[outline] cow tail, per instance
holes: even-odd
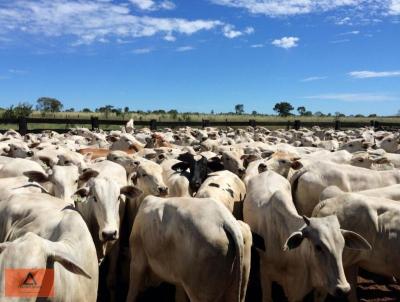
[[[234,300],[230,300],[233,302],[240,302],[245,299],[241,295],[241,290],[243,279],[243,268],[244,246],[244,241],[240,226],[239,226],[235,220],[234,223],[225,223],[223,227],[225,231],[230,242],[233,242],[235,247],[235,252],[233,266],[233,279],[230,287],[232,291],[230,295]]]

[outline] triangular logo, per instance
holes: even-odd
[[[26,277],[22,284],[22,285],[35,286],[37,285],[37,283],[32,273],[30,272],[29,272]]]

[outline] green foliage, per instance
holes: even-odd
[[[291,115],[291,111],[295,109],[294,108],[290,103],[286,102],[279,102],[281,103],[276,103],[273,109],[274,111],[278,113],[279,116],[287,116]]]
[[[81,111],[87,113],[93,112],[88,108],[85,108]]]
[[[62,109],[63,108],[63,104],[58,100],[54,98],[46,97],[42,97],[37,100],[37,110],[47,112],[60,112]]]
[[[68,108],[70,109],[66,109],[65,112],[75,112],[75,109],[73,108]]]
[[[303,116],[305,114],[306,110],[307,109],[303,106],[301,106],[297,108],[297,110],[299,114],[299,115]]]
[[[235,113],[240,115],[241,114],[245,113],[244,112],[244,105],[242,104],[238,104],[236,105],[235,106]]]
[[[14,107],[15,106],[11,106],[3,112],[2,117],[3,118],[11,118],[9,119],[24,117],[29,117],[29,116],[32,112],[32,105],[28,103],[24,102],[22,103],[18,103],[18,105]]]

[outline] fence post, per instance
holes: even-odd
[[[335,123],[335,130],[340,130],[341,128],[341,124],[340,120],[336,120]]]
[[[295,130],[299,130],[301,125],[301,121],[299,120],[295,120],[294,123],[294,128]]]
[[[99,121],[98,117],[91,116],[91,123],[92,131],[97,130],[95,129],[99,129]]]
[[[155,119],[151,119],[153,120],[150,120],[150,130],[157,130],[157,121]]]
[[[250,121],[249,119],[249,125],[254,128],[256,128],[256,120],[255,119],[251,119]]]
[[[290,130],[291,124],[290,120],[287,121],[287,127],[286,125],[287,130]]]
[[[203,119],[202,122],[202,127],[203,129],[207,127],[209,127],[209,120],[207,120]]]
[[[19,132],[22,136],[23,135],[27,134],[28,130],[27,123],[27,119],[24,117],[19,117],[18,121],[19,127]]]

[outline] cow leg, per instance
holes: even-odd
[[[272,302],[272,282],[269,277],[266,271],[265,265],[263,264],[262,255],[260,258],[260,274],[262,293],[262,301],[265,302]]]
[[[356,302],[358,301],[357,296],[357,281],[358,271],[358,267],[356,264],[345,269],[345,272],[346,278],[350,284],[351,288],[348,298],[348,301],[351,302]]]
[[[175,295],[175,302],[189,302],[189,300],[185,291],[183,287],[179,286],[176,286]]]
[[[131,255],[130,272],[130,276],[129,289],[126,302],[135,302],[138,296],[140,291],[144,285],[145,278],[147,267],[147,262],[146,257],[142,249],[140,243],[139,245],[135,244]]]

